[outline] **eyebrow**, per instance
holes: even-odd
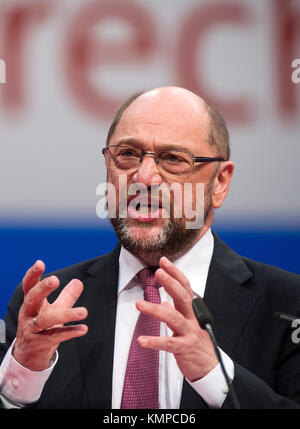
[[[165,151],[179,150],[188,153],[192,153],[183,145],[179,145],[168,143],[169,144],[164,144],[163,147],[160,145],[162,147],[157,147],[157,150],[167,150]],[[117,146],[125,144],[131,145],[135,145],[141,148],[144,146],[144,142],[143,144],[140,140],[133,138],[124,138],[126,139],[122,139],[117,142]]]

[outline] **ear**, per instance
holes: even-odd
[[[214,208],[220,208],[229,190],[230,183],[233,175],[234,169],[234,163],[230,161],[227,161],[222,163],[218,171],[214,180],[212,192],[212,204]]]

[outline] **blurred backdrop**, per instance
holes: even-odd
[[[105,180],[105,167],[99,151],[105,143],[107,129],[120,103],[134,92],[164,85],[176,85],[186,87],[207,98],[223,112],[231,133],[232,160],[237,164],[230,194],[216,216],[215,229],[222,239],[243,255],[300,273],[300,200],[299,193],[300,171],[300,85],[292,82],[292,60],[300,57],[300,1],[286,0],[150,0],[0,0],[0,57],[6,63],[6,83],[0,83],[0,317],[4,314],[11,294],[29,266],[38,258],[44,260],[48,271],[111,251],[117,241],[108,221],[96,217],[97,185]]]

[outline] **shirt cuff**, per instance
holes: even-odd
[[[221,408],[229,390],[224,376],[221,367],[220,363],[215,367],[204,377],[194,382],[187,381],[211,408]],[[225,368],[231,383],[234,377],[234,366],[233,362],[227,354],[220,349],[219,348],[221,355]]]
[[[5,356],[0,368],[0,394],[11,403],[21,407],[36,402],[40,397],[45,384],[49,377],[58,359],[58,352],[56,351],[51,360],[49,368],[42,371],[33,371],[24,367],[19,363],[15,359],[12,355],[12,349],[15,341],[14,341]]]

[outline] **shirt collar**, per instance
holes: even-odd
[[[193,292],[197,295],[203,297],[208,273],[209,268],[213,252],[214,241],[211,229],[208,229],[201,239],[187,252],[181,257],[174,261],[174,264],[185,274],[189,281]],[[145,264],[122,246],[121,249],[119,259],[119,274],[118,293],[122,292],[129,284],[133,280],[137,273],[147,265]]]

